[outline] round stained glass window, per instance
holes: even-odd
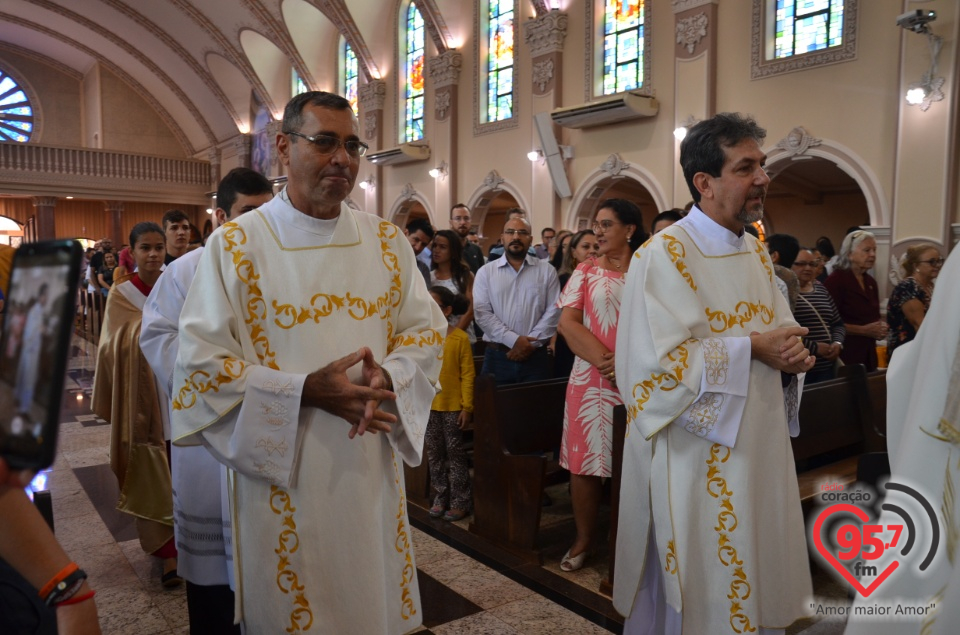
[[[30,140],[34,121],[33,110],[25,93],[13,78],[0,70],[0,141],[9,141],[25,143]]]

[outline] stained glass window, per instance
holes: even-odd
[[[354,114],[358,114],[358,63],[356,55],[348,42],[344,41],[343,49],[342,68],[342,76],[343,80],[342,93],[347,100],[350,101]]]
[[[309,91],[309,87],[305,83],[295,69],[292,70],[292,85],[293,95],[297,95]]]
[[[0,141],[11,141],[24,143],[29,142],[33,128],[33,111],[26,94],[12,77],[0,70]]]
[[[423,139],[424,135],[423,127],[424,123],[424,74],[425,52],[425,26],[421,14],[411,1],[407,10],[406,25],[405,70],[405,84],[404,89],[405,97],[404,120],[402,142],[408,142]]]
[[[490,0],[489,5],[488,23],[487,116],[486,120],[491,122],[509,119],[513,116],[514,48],[514,0]]]
[[[644,82],[643,72],[645,4],[645,0],[605,0],[603,48],[603,94],[608,95],[641,88]]]
[[[776,0],[775,40],[775,58],[783,58],[828,48],[842,44],[844,0]]]

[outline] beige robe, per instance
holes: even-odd
[[[97,356],[92,409],[94,413],[111,423],[111,467],[118,480],[121,494],[116,509],[136,517],[142,549],[151,554],[173,538],[172,488],[163,431],[162,415],[154,376],[139,347],[142,308],[146,298],[131,282],[123,282],[112,289],[107,299]]]
[[[446,321],[428,294],[408,242],[396,225],[343,206],[330,243],[323,244],[323,224],[294,210],[281,196],[217,230],[209,239],[181,313],[179,358],[174,377],[174,441],[180,444],[202,442],[231,469],[235,567],[239,615],[249,633],[372,633],[391,635],[414,630],[422,621],[410,524],[406,514],[402,461],[419,464],[430,405],[435,394]],[[349,439],[347,422],[319,409],[299,407],[305,375],[367,345],[392,376],[398,399],[390,408],[400,417],[391,434],[368,434]],[[361,367],[354,366],[347,375],[356,382]]]
[[[644,565],[660,566],[667,604],[682,615],[683,633],[697,634],[754,632],[756,628],[784,628],[802,615],[811,590],[804,530],[780,372],[751,359],[745,391],[723,394],[723,387],[745,379],[730,366],[732,357],[724,340],[795,324],[775,282],[770,258],[752,236],[744,236],[738,250],[728,244],[710,244],[706,255],[679,223],[653,237],[635,253],[626,281],[617,340],[617,378],[628,412],[618,536],[614,604],[618,611],[629,616],[639,589]],[[739,398],[744,405],[731,447],[702,438],[717,431],[721,408]],[[657,553],[647,550],[650,528],[656,527]],[[703,383],[716,385],[718,393],[700,398]]]

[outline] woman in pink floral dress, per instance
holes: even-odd
[[[615,383],[614,350],[624,278],[635,250],[646,239],[640,209],[632,202],[621,199],[609,199],[600,204],[593,227],[597,239],[599,257],[580,264],[567,284],[558,302],[562,310],[558,328],[576,357],[567,390],[560,464],[571,472],[571,492],[577,538],[560,563],[563,571],[575,571],[583,566],[595,527],[601,495],[601,478],[612,476],[611,461],[613,408],[622,402]]]

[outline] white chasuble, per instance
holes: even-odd
[[[812,594],[804,530],[788,422],[796,414],[796,380],[784,391],[780,372],[750,358],[749,333],[796,325],[780,292],[766,250],[751,236],[736,237],[695,208],[687,218],[654,236],[634,254],[624,290],[617,344],[616,374],[628,413],[617,546],[614,603],[619,612],[629,616],[640,586],[644,565],[659,566],[667,605],[682,615],[683,634],[746,633],[786,627],[805,614],[805,603]],[[651,522],[656,534],[656,551],[647,548]]]
[[[248,633],[405,633],[419,626],[422,620],[410,524],[406,512],[401,462],[420,463],[424,432],[441,364],[444,318],[422,284],[410,245],[396,225],[343,205],[336,223],[314,219],[297,211],[280,197],[224,226],[210,237],[181,313],[180,350],[174,377],[174,438],[180,444],[203,442],[231,470],[235,565],[238,611]],[[349,426],[343,419],[300,404],[305,375],[367,345],[392,378],[398,401],[381,406],[400,417],[390,434],[367,434],[348,439]],[[360,380],[360,364],[347,371],[352,382]]]

